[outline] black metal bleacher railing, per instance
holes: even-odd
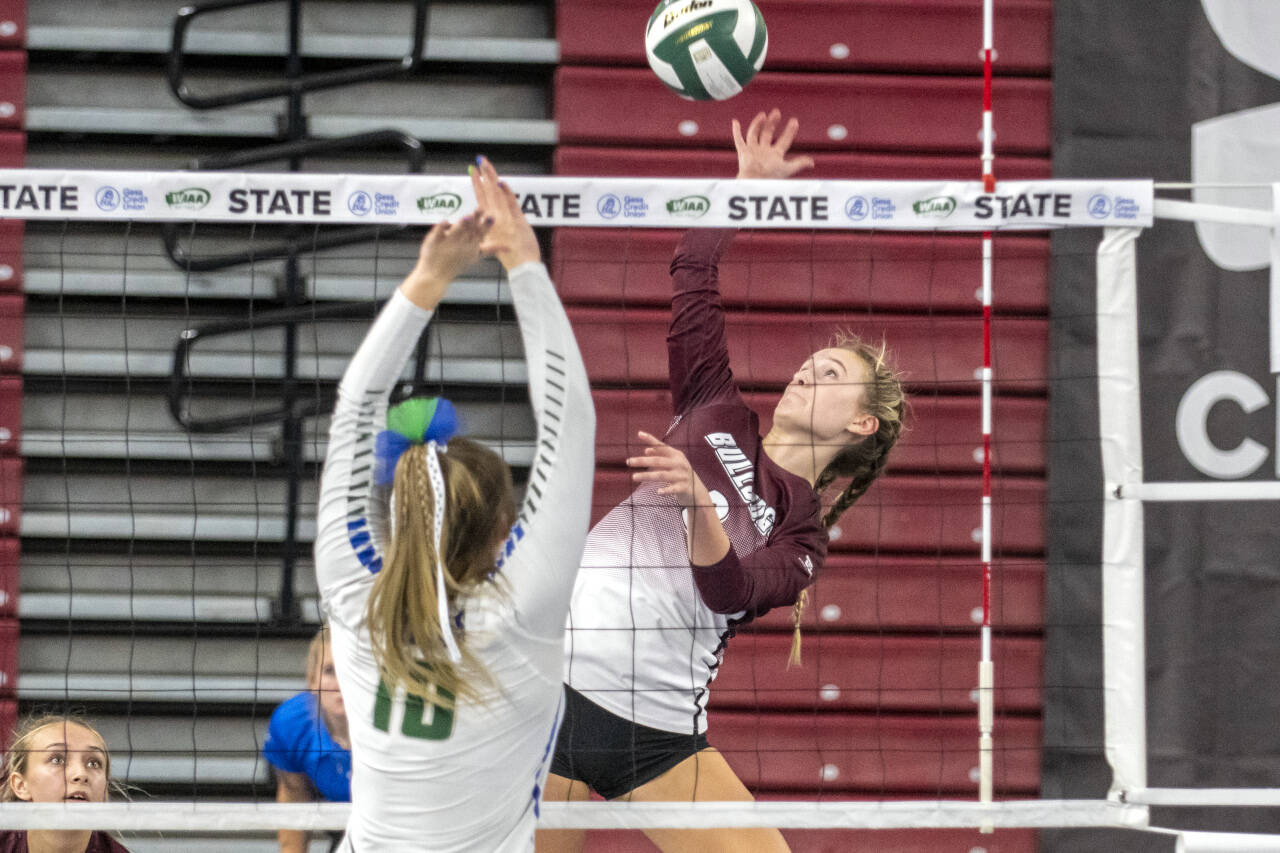
[[[411,0],[414,15],[408,50],[399,60],[377,62],[316,73],[303,72],[301,0],[288,0],[288,36],[283,80],[211,95],[196,95],[188,85],[186,43],[192,24],[204,15],[261,4],[272,0],[213,0],[181,9],[174,21],[167,79],[175,98],[194,109],[207,110],[272,99],[284,99],[281,143],[241,153],[197,161],[193,168],[222,169],[283,160],[291,172],[301,169],[302,157],[390,141],[403,147],[408,172],[420,171],[423,163],[423,145],[413,137],[393,129],[327,139],[310,138],[304,113],[304,96],[310,92],[410,74],[419,68],[423,60],[427,20],[427,0]],[[268,248],[266,255],[284,258],[284,309],[269,321],[282,327],[284,335],[280,406],[273,411],[254,413],[253,418],[282,421],[281,453],[286,473],[281,577],[275,619],[286,624],[298,622],[299,614],[294,592],[294,577],[299,547],[298,533],[300,484],[304,474],[302,422],[315,408],[298,409],[297,362],[298,324],[318,309],[305,307],[298,257],[305,251],[363,242],[377,237],[377,227],[352,229],[320,239],[291,232],[280,244]],[[248,330],[256,321],[252,318],[243,322],[231,321],[185,335],[176,346],[170,404],[176,418],[183,411],[177,392],[190,388],[191,379],[184,369],[188,348],[199,336]],[[188,271],[222,269],[247,264],[259,256],[257,247],[201,260],[179,253],[175,227],[165,231],[165,246],[175,264]],[[185,428],[192,431],[225,428],[226,421],[178,418]]]
[[[72,703],[96,716],[113,746],[134,757],[121,775],[151,795],[264,795],[265,771],[256,753],[269,707],[301,687],[300,647],[318,617],[307,558],[313,478],[323,451],[323,407],[375,303],[389,293],[385,279],[408,268],[410,240],[389,237],[390,228],[295,232],[270,246],[260,241],[247,265],[216,243],[138,225],[122,249],[118,232],[99,227],[69,234],[55,224],[29,230],[25,289],[37,306],[29,326],[22,454],[33,463],[22,535],[31,546],[23,556],[21,700],[27,708]],[[514,171],[543,172],[554,123],[526,115],[546,105],[477,100],[477,109],[463,112],[447,93],[437,121],[420,102],[397,117],[398,130],[368,131],[378,113],[357,96],[335,114],[336,89],[313,109],[307,83],[283,82],[298,108],[263,124],[232,105],[233,120],[208,125],[171,108],[152,92],[117,99],[135,105],[104,122],[91,93],[73,85],[55,87],[69,112],[47,96],[53,79],[118,47],[144,67],[162,56],[157,27],[135,25],[145,0],[114,10],[123,20],[82,32],[60,8],[36,1],[31,34],[42,95],[34,99],[32,166],[75,163],[112,168],[165,165],[198,169],[260,169],[275,162],[329,171],[383,171],[394,168],[389,151],[404,171],[455,166],[464,145],[505,154]],[[533,11],[518,14],[451,26],[452,34],[438,39],[404,32],[397,52],[388,36],[342,41],[324,33],[296,40],[301,55],[322,69],[358,60],[403,82],[408,52],[433,59],[442,73],[419,72],[426,91],[450,75],[470,80],[479,61],[534,68],[555,62],[550,38],[506,38]],[[431,376],[430,388],[457,379],[459,403],[487,437],[518,436],[530,427],[507,408],[522,396],[504,386],[520,377]],[[509,322],[504,286],[487,270],[455,292],[431,334],[436,345],[470,336],[457,319]],[[264,55],[265,32],[211,33],[193,25],[186,38],[199,58],[188,65],[204,80],[227,53],[231,80],[247,78],[245,57]],[[253,418],[256,428],[215,433],[186,431],[231,399],[252,397],[255,388],[273,411]],[[375,237],[382,241],[377,281],[331,250],[318,267],[299,259]],[[225,316],[245,316],[246,304],[256,332],[278,336],[272,364],[262,348],[236,346]],[[261,474],[241,518],[227,507],[255,468]],[[189,350],[196,372],[171,376],[172,354],[161,341]],[[440,17],[485,13],[494,3],[449,4]],[[137,77],[128,55],[108,60],[125,83]],[[173,385],[186,422],[171,423],[166,392]],[[512,353],[510,330],[495,329],[485,340]],[[149,241],[158,235],[176,266],[169,272]],[[509,461],[528,464],[518,440],[504,443]],[[132,478],[134,506],[112,516]],[[297,328],[329,327],[319,344]],[[270,144],[226,154],[228,142],[254,145],[269,138]],[[233,662],[263,662],[257,671],[239,671]],[[421,140],[456,143],[425,152]],[[92,649],[93,667],[73,664]],[[218,245],[215,256],[195,251]]]

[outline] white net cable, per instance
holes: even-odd
[[[987,823],[1003,828],[1145,827],[1147,808],[1104,800],[1033,800],[981,804],[976,802],[944,801],[865,803],[853,802],[766,802],[744,803],[724,802],[544,803],[539,829],[623,829],[757,827],[792,829],[834,829],[975,828]],[[122,830],[143,831],[186,830],[223,831],[281,828],[331,830],[344,828],[348,804],[256,804],[249,810],[242,804],[192,803],[150,803],[134,809],[121,804],[6,804],[0,805],[0,819],[11,828],[48,827],[94,829],[109,825]]]

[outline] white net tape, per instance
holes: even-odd
[[[1151,181],[1002,181],[998,193],[985,193],[981,182],[939,181],[746,181],[600,178],[511,177],[510,183],[535,226],[698,227],[983,231],[1022,228],[1095,227],[1113,225],[1145,227],[1152,223],[1153,185]],[[0,170],[0,212],[27,219],[342,224],[425,224],[443,220],[475,207],[469,180],[463,176],[93,172],[50,170]]]

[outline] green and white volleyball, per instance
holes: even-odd
[[[751,0],[662,0],[650,18],[646,29],[646,52],[650,66],[665,84],[682,97],[695,100],[723,100],[738,94],[763,65],[767,48],[767,32],[761,13]]]

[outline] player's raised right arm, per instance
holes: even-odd
[[[799,121],[794,117],[788,120],[779,134],[778,129],[781,124],[781,112],[776,108],[768,113],[760,112],[751,120],[744,134],[737,119],[732,119],[732,132],[739,165],[737,179],[789,179],[801,170],[815,166],[813,158],[806,155],[788,157],[790,147],[798,131]]]
[[[670,269],[673,284],[672,315],[668,336],[669,379],[676,413],[738,393],[729,365],[724,323],[724,311],[719,290],[719,263],[735,232],[728,229],[693,229],[686,233],[677,248]],[[757,113],[744,132],[736,118],[732,123],[732,134],[738,157],[738,179],[784,179],[814,165],[811,156],[788,156],[799,126],[794,117],[781,127],[781,112],[776,109],[769,113]]]

